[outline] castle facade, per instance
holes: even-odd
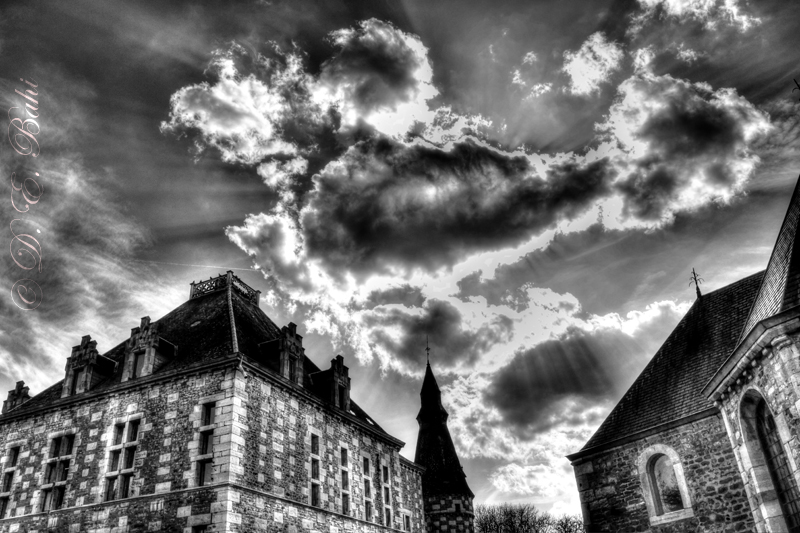
[[[279,328],[259,309],[259,293],[230,273],[191,286],[190,299],[155,323],[145,316],[127,339],[103,354],[87,334],[66,360],[64,379],[32,398],[23,381],[7,396],[0,421],[0,533],[36,533],[237,532],[338,533],[347,531],[472,532],[472,498],[446,426],[446,416],[430,366],[426,371],[420,414],[420,440],[414,462],[399,455],[404,443],[389,434],[350,397],[350,378],[342,356],[337,356],[322,370],[307,356],[295,323]]]

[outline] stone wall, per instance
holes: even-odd
[[[425,500],[427,532],[455,532],[474,533],[474,511],[471,499],[462,495],[440,495],[428,498]]]
[[[800,443],[800,420],[797,388],[800,383],[800,337],[796,334],[771,336],[768,331],[764,336],[773,340],[766,342],[759,342],[750,349],[748,367],[738,374],[717,403],[721,408],[742,477],[745,481],[750,506],[759,532],[784,531],[785,526],[780,505],[763,454],[760,442],[753,426],[754,413],[750,412],[760,401],[765,401],[774,419],[789,466],[796,483],[800,486]]]
[[[617,447],[575,460],[573,464],[580,494],[585,524],[588,532],[638,532],[671,533],[703,531],[709,533],[752,531],[754,525],[744,487],[726,431],[720,415],[712,415]],[[677,453],[685,482],[685,490],[692,508],[677,514],[674,521],[659,523],[662,518],[651,519],[643,487],[640,463],[650,450],[670,449]]]
[[[367,430],[352,417],[302,392],[287,382],[271,379],[260,373],[248,372],[247,400],[244,440],[252,445],[245,447],[243,485],[258,492],[311,506],[311,457],[319,461],[319,480],[320,501],[316,509],[402,530],[405,526],[403,515],[409,515],[411,530],[420,531],[424,526],[421,511],[421,471],[419,467],[401,466],[400,447],[396,440],[382,437]],[[311,455],[311,434],[319,439],[319,454]],[[365,503],[371,501],[373,512],[372,518],[365,516]],[[385,510],[388,506],[391,512],[391,524],[385,524]],[[343,493],[349,496],[349,509],[343,509]],[[370,481],[370,498],[365,495],[365,479]],[[369,461],[369,473],[364,475],[364,457]],[[346,450],[346,463],[342,465],[342,450]],[[388,482],[384,482],[384,466],[388,475]],[[384,497],[388,487],[389,501]],[[342,478],[346,475],[346,488]]]
[[[250,368],[243,371],[235,359],[189,373],[154,375],[120,384],[102,395],[84,394],[58,400],[54,407],[22,417],[12,417],[0,427],[0,471],[11,474],[10,490],[0,494],[7,502],[6,518],[0,520],[0,532],[111,533],[162,531],[193,533],[195,527],[207,525],[210,532],[245,532],[267,523],[266,531],[302,531],[334,533],[341,530],[383,531],[384,487],[389,487],[392,528],[405,529],[404,514],[410,515],[411,531],[422,531],[424,523],[421,511],[421,470],[414,464],[401,465],[397,440],[379,437],[277,377]],[[56,461],[70,460],[66,480],[47,484],[43,478],[52,459],[52,439],[69,436],[74,439],[72,450]],[[316,508],[310,505],[310,442],[312,432],[319,436],[321,500]],[[364,521],[362,456],[370,458],[375,523]],[[113,472],[132,475],[129,498],[106,502],[106,487]],[[136,446],[133,468],[110,471],[112,452]],[[64,488],[62,508],[42,513],[43,488],[59,489]],[[343,513],[341,448],[347,449],[350,503],[349,517]],[[117,425],[125,429],[138,423],[137,439],[114,445]],[[212,469],[210,483],[200,487],[200,465],[206,462]],[[20,447],[16,465],[11,467],[12,450]],[[207,425],[203,414],[210,409],[214,421]],[[383,484],[383,466],[388,467],[389,483]],[[204,433],[211,449],[202,450]]]

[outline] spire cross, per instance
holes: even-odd
[[[699,286],[702,282],[704,282],[703,278],[699,277],[696,272],[694,268],[692,270],[692,274],[690,277],[691,281],[690,282],[690,286],[693,282],[695,285],[697,298],[699,299],[702,296],[700,291]]]

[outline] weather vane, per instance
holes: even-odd
[[[690,286],[693,282],[695,285],[697,297],[698,299],[701,297],[701,293],[699,287],[699,285],[703,282],[704,282],[703,278],[699,277],[696,272],[694,268],[692,270],[692,274],[690,277],[691,281],[690,282]]]
[[[795,83],[796,87],[792,89],[792,93],[793,92],[796,90],[800,90],[800,83],[795,79],[793,79],[794,83]]]
[[[426,356],[428,364],[429,364],[429,358],[430,350],[428,342],[428,337],[426,334]]]

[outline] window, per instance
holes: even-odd
[[[213,466],[212,459],[205,459],[197,461],[197,474],[198,472],[197,485],[200,486],[204,486],[213,483]]]
[[[800,494],[778,433],[774,419],[767,406],[766,402],[762,400],[756,409],[756,426],[759,439],[769,472],[777,493],[778,498],[789,533],[794,533],[800,531]]]
[[[367,521],[371,521],[373,520],[373,516],[372,505],[370,501],[366,501],[365,504],[365,518],[363,518]]]
[[[0,492],[10,492],[14,474],[14,471],[4,473],[2,485],[2,489]]]
[[[404,530],[408,532],[412,531],[411,530],[411,520],[409,515],[404,515]]]
[[[290,381],[294,381],[294,377],[296,372],[296,360],[290,357],[288,362],[289,366],[289,379]]]
[[[105,500],[110,501],[127,498],[133,495],[131,491],[132,480],[136,464],[136,455],[139,443],[138,439],[141,420],[136,418],[123,423],[117,423],[112,429],[113,444],[109,447],[108,469],[106,473],[106,481]]]
[[[212,403],[207,403],[202,406],[202,410],[201,423],[202,426],[207,426],[215,423],[216,409],[216,402],[210,402]]]
[[[363,460],[363,470],[364,476],[369,476],[370,474],[370,463],[369,458],[364,457]]]
[[[346,408],[346,388],[343,386],[339,385],[338,389],[339,399],[339,406],[342,410]]]
[[[8,455],[9,459],[9,464],[6,465],[6,467],[16,467],[19,459],[20,447],[16,446],[9,449]]]
[[[391,511],[389,508],[385,508],[385,524],[387,527],[391,527],[392,523],[391,522]]]
[[[784,447],[792,436],[781,432],[780,428],[783,424],[775,423],[784,414],[773,415],[763,396],[756,389],[750,389],[743,394],[740,406],[740,419],[742,440],[741,453],[746,454],[752,467],[747,471],[747,476],[758,481],[752,484],[755,489],[753,497],[761,501],[763,505],[781,512],[776,512],[768,519],[773,529],[794,533],[800,530],[800,514],[798,510],[798,489],[794,476],[790,471]]]
[[[341,448],[340,462],[340,466],[344,468],[348,466],[348,458],[347,449],[345,448]]]
[[[364,493],[366,498],[371,498],[371,491],[370,480],[365,478],[364,483]]]
[[[645,449],[639,457],[638,464],[641,486],[649,516],[651,525],[656,525],[684,519],[694,516],[680,458],[675,450],[668,446],[661,444],[656,444]]]
[[[382,467],[383,475],[383,482],[385,483],[389,483],[389,470],[388,466],[384,466]]]
[[[652,485],[652,489],[657,510],[656,514],[661,515],[680,510],[684,508],[673,465],[671,459],[665,455],[656,455],[651,459],[649,476]]]
[[[131,378],[135,378],[143,376],[143,370],[145,358],[145,354],[144,351],[138,351],[133,353],[133,359],[131,369]]]
[[[461,513],[462,508],[460,503],[455,503],[455,512],[457,513]]]
[[[341,474],[341,478],[342,490],[349,490],[349,484],[348,471],[344,470],[342,470]]]
[[[311,488],[311,506],[319,506],[320,502],[320,486],[316,483],[312,483]]]
[[[319,455],[319,436],[312,434],[311,437],[311,453],[314,455]]]
[[[390,502],[390,492],[389,487],[384,487],[384,503],[388,505]]]
[[[0,519],[6,518],[6,516],[8,505],[9,499],[10,498],[6,497],[4,498],[0,498]]]
[[[46,461],[42,489],[42,511],[48,511],[61,508],[63,503],[64,491],[71,463],[75,436],[71,434],[53,437],[50,444],[50,456]]]
[[[196,486],[204,486],[213,483],[213,452],[214,432],[216,421],[216,402],[206,402],[201,405],[200,422],[198,441],[198,454],[195,466],[196,470]]]
[[[311,478],[315,480],[319,480],[319,460],[317,459],[312,459],[311,462]]]
[[[72,381],[70,385],[70,395],[74,395],[78,393],[78,387],[84,375],[84,368],[73,368]]]
[[[41,511],[44,512],[60,509],[63,503],[64,490],[64,486],[57,486],[44,489],[42,491],[42,506]]]
[[[343,492],[342,497],[342,513],[346,515],[350,513],[349,498],[349,494]]]

